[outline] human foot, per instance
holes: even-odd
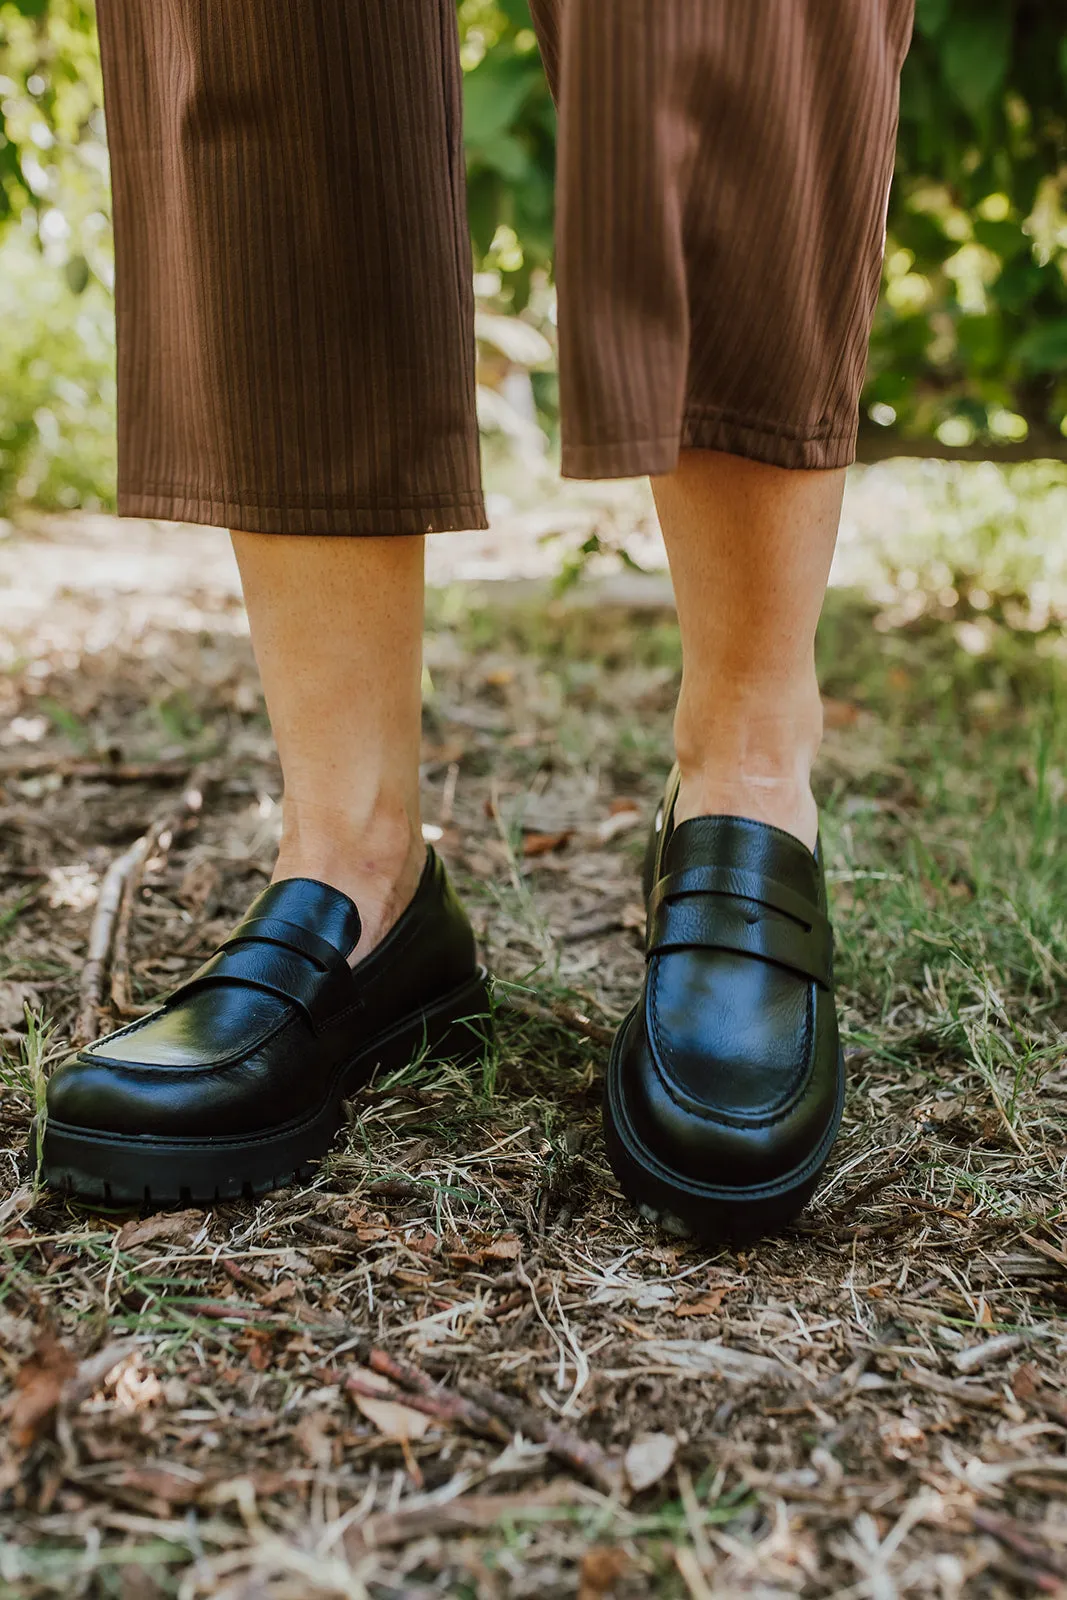
[[[473,932],[439,859],[429,850],[413,898],[389,931],[353,971],[348,959],[361,938],[361,915],[347,895],[325,882],[294,876],[268,885],[214,956],[156,1010],[62,1062],[49,1081],[43,1143],[44,1177],[52,1186],[108,1203],[166,1204],[262,1193],[305,1174],[307,1162],[324,1155],[343,1120],[343,1103],[379,1070],[401,1067],[422,1051],[430,1060],[473,1059],[482,1052],[490,1026],[485,970],[477,965]]]

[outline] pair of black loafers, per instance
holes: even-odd
[[[473,1061],[487,1048],[492,1030],[489,990],[469,922],[432,849],[413,900],[384,941],[353,968],[347,959],[361,934],[357,909],[346,895],[322,882],[294,877],[268,886],[215,954],[159,1008],[65,1060],[49,1080],[43,1154],[45,1179],[72,1194],[111,1203],[162,1205],[261,1193],[308,1174],[308,1164],[326,1152],[344,1118],[343,1103],[378,1072],[403,1066],[422,1054],[435,1061]],[[647,967],[641,997],[618,1031],[607,1070],[603,1123],[609,1157],[625,1193],[648,1215],[709,1240],[748,1240],[796,1216],[813,1191],[840,1123],[844,1081],[833,997],[832,948],[821,861],[792,836],[764,824],[722,816],[673,823],[676,773],[657,815],[646,859]]]

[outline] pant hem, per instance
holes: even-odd
[[[482,495],[473,493],[434,503],[384,506],[295,502],[284,506],[166,492],[119,489],[117,507],[119,516],[217,526],[241,531],[293,535],[382,536],[406,536],[455,531],[483,530],[489,527]]]
[[[686,412],[679,435],[599,444],[565,444],[562,451],[561,475],[575,479],[602,479],[661,475],[675,470],[680,449],[715,450],[787,469],[808,470],[835,470],[849,465],[855,460],[858,419],[850,428],[804,438],[775,425],[744,421],[704,407]]]

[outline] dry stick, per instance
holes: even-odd
[[[498,999],[507,1007],[535,1020],[552,1022],[570,1029],[599,1044],[611,1044],[615,1035],[615,1030],[593,1021],[582,1013],[559,1002],[544,1005],[498,987],[496,991]]]
[[[521,1432],[528,1438],[545,1444],[553,1455],[584,1475],[609,1494],[617,1494],[624,1486],[622,1467],[594,1442],[584,1440],[554,1422],[548,1421],[531,1408],[511,1397],[502,1395],[479,1383],[469,1381],[464,1384],[464,1391],[481,1407],[505,1420],[511,1428]]]
[[[420,1399],[441,1407],[459,1421],[465,1421],[478,1432],[484,1432],[499,1419],[532,1440],[546,1444],[551,1453],[581,1473],[609,1494],[617,1493],[623,1486],[622,1468],[595,1443],[585,1441],[557,1424],[545,1420],[536,1412],[520,1402],[474,1382],[466,1382],[460,1395],[436,1383],[418,1368],[379,1349],[371,1349],[368,1365],[375,1371],[411,1393],[413,1409],[425,1409],[416,1402]]]
[[[1027,1232],[1021,1232],[1021,1237],[1034,1251],[1063,1268],[1067,1268],[1067,1252],[1048,1242],[1042,1240]]]
[[[469,1495],[438,1505],[418,1506],[411,1509],[373,1514],[359,1527],[346,1530],[345,1544],[361,1554],[366,1548],[380,1549],[400,1545],[409,1545],[428,1536],[446,1536],[492,1527],[510,1515],[521,1515],[537,1507],[543,1516],[568,1517],[575,1502],[570,1484],[549,1484],[545,1490],[501,1495]]]
[[[974,1524],[980,1531],[992,1535],[1017,1554],[1037,1567],[1060,1578],[1067,1578],[1067,1562],[1043,1545],[1031,1538],[1026,1528],[1008,1519],[976,1508],[971,1514]]]
[[[81,1004],[75,1032],[76,1039],[89,1043],[98,1036],[104,1000],[104,990],[124,901],[131,878],[139,881],[141,869],[154,842],[168,830],[174,833],[186,818],[199,812],[203,803],[203,792],[209,780],[206,769],[198,769],[189,779],[176,811],[154,824],[110,865],[101,886],[90,930],[87,958],[81,981]],[[122,935],[128,940],[128,925]]]
[[[115,926],[111,962],[110,998],[114,1009],[123,1020],[134,1014],[129,973],[129,933],[136,896],[142,881],[144,864],[150,855],[158,838],[160,824],[153,824],[148,831],[136,844],[141,847],[134,856],[122,885],[121,899]]]
[[[58,758],[38,753],[0,762],[0,779],[47,773],[69,778],[117,783],[140,782],[162,782],[185,778],[190,773],[187,761],[166,761],[143,763],[130,763],[88,760],[83,758]]]
[[[81,980],[81,1004],[75,1032],[76,1039],[89,1043],[98,1036],[103,1004],[105,982],[116,922],[119,913],[128,876],[144,858],[149,842],[147,834],[138,839],[110,865],[100,889],[89,934],[88,953]]]
[[[366,1382],[354,1374],[345,1379],[345,1386],[349,1393],[371,1400],[399,1402],[410,1409],[422,1413],[447,1424],[458,1423],[477,1435],[488,1437],[498,1443],[506,1443],[511,1434],[498,1420],[462,1397],[442,1389],[439,1394],[404,1393],[400,1396]]]

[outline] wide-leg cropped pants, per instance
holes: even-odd
[[[407,534],[484,526],[475,402],[473,314],[455,0],[97,0],[114,196],[119,387],[119,512],[289,534]],[[896,127],[899,73],[911,32],[913,0],[531,0],[560,122],[557,237],[563,473],[584,479],[670,472],[682,447],[718,449],[789,468],[835,468],[852,460],[868,338],[879,282]]]

